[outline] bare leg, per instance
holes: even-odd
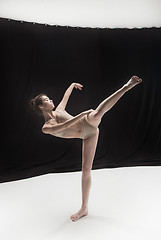
[[[82,205],[80,210],[75,214],[73,214],[70,218],[73,220],[71,221],[75,221],[84,216],[87,216],[88,214],[88,206],[89,194],[91,186],[91,172],[93,161],[95,154],[96,149],[98,140],[99,132],[98,133],[91,137],[83,140],[82,151]]]
[[[100,103],[96,109],[88,115],[87,120],[90,124],[94,126],[98,126],[100,122],[103,115],[113,107],[116,103],[124,94],[126,92],[142,81],[142,79],[136,76],[133,76],[125,85],[110,96]]]
[[[91,170],[95,153],[97,145],[98,137],[99,133],[97,134],[84,140],[83,139],[82,156],[82,204],[81,208],[77,213],[72,215],[70,218],[71,218],[73,222],[84,216],[88,215],[88,204],[89,194],[91,186]],[[95,111],[91,112],[88,116],[87,121],[92,125],[97,127],[100,122],[102,117],[118,100],[122,97],[124,93],[142,81],[142,80],[135,76],[133,76],[129,81],[128,83],[124,85],[124,86],[109,97],[99,104]]]

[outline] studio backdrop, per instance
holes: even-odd
[[[100,131],[98,143],[92,169],[141,166],[161,166],[161,28],[154,28],[128,29],[90,28],[55,26],[0,18],[0,44],[1,110],[1,141],[2,149],[0,161],[0,183],[4,182],[18,180],[50,173],[57,173],[81,171],[82,167],[82,139],[64,139],[42,133],[41,129],[44,123],[44,119],[31,110],[29,103],[30,99],[41,93],[47,94],[54,102],[56,107],[61,100],[67,88],[74,82],[83,84],[82,92],[74,88],[65,110],[74,116],[84,111],[96,108],[99,103],[119,89],[134,75],[141,77],[143,82],[124,94],[122,98],[105,114],[99,127]]]

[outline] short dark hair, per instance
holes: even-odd
[[[39,106],[40,105],[44,104],[43,103],[42,100],[42,96],[48,96],[46,94],[42,93],[36,96],[36,97],[31,99],[30,101],[30,105],[33,111],[34,110],[38,115],[42,115],[42,111]]]

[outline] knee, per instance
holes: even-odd
[[[82,174],[86,176],[87,176],[91,174],[91,168],[83,166],[82,169]]]

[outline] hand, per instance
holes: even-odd
[[[79,88],[77,89],[82,90],[83,85],[82,85],[78,83],[72,83],[73,87],[75,87],[76,89]]]

